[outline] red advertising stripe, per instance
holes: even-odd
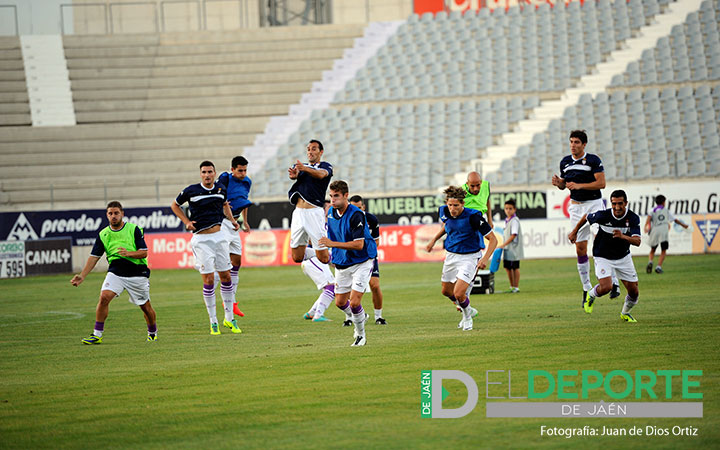
[[[438,243],[430,254],[424,248],[440,228],[438,224],[429,225],[403,226],[381,226],[381,240],[378,252],[380,261],[393,262],[442,261],[444,257],[443,243]],[[261,231],[255,230],[248,233],[239,233],[243,244],[243,267],[293,265],[289,243],[290,230],[271,230]],[[194,268],[194,258],[190,243],[191,233],[147,233],[145,237],[149,252],[148,258],[149,266],[154,269]]]

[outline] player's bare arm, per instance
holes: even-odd
[[[322,179],[328,176],[327,170],[323,169],[316,169],[305,165],[298,160],[296,160],[295,168],[299,171],[305,172],[312,177],[318,179]]]
[[[488,240],[488,245],[486,250],[483,256],[477,265],[477,269],[485,269],[488,265],[488,263],[493,254],[493,253],[497,246],[498,242],[497,238],[493,232],[492,232],[485,236]]]
[[[291,180],[296,180],[299,174],[299,169],[294,165],[288,169],[288,175]]]
[[[554,174],[551,180],[551,183],[555,186],[559,188],[560,190],[564,190],[566,188],[566,184],[565,181],[556,174]]]
[[[92,255],[90,255],[87,260],[85,265],[80,274],[76,274],[70,281],[73,286],[79,286],[84,280],[89,273],[93,270],[100,258]]]
[[[147,249],[141,250],[132,251],[128,251],[124,248],[120,246],[118,253],[118,255],[125,257],[140,259],[143,259],[147,257],[148,253]]]
[[[570,182],[566,183],[566,187],[571,190],[577,190],[581,189],[586,190],[600,190],[605,188],[606,186],[605,176],[604,172],[595,173],[595,181],[588,183],[576,183]]]
[[[630,245],[636,246],[640,246],[641,241],[641,237],[637,235],[633,236],[628,236],[618,229],[614,229],[613,232],[613,238],[629,241]]]
[[[572,244],[576,242],[577,234],[579,230],[587,221],[587,215],[584,215],[576,225],[574,229],[569,233],[568,238]]]
[[[241,215],[242,213],[243,221],[242,228],[244,232],[249,233],[250,231],[250,227],[248,222],[247,215],[248,208],[244,208],[246,209],[243,209]]]
[[[226,218],[231,221],[234,230],[237,231],[240,227],[238,223],[234,217],[233,217],[231,208],[229,202],[225,202],[223,206],[223,211]]]
[[[171,209],[176,216],[185,224],[186,230],[191,231],[195,231],[195,221],[190,221],[188,217],[185,214],[177,203],[173,202],[171,205]]]
[[[327,247],[348,250],[362,250],[365,242],[364,239],[358,239],[353,241],[347,242],[339,242],[333,241],[326,237],[322,237],[318,240],[320,244]]]
[[[432,249],[436,243],[446,232],[445,228],[443,224],[437,234],[431,240],[426,246],[426,250],[428,253],[432,251]]]

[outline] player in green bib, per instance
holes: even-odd
[[[156,314],[150,302],[149,291],[149,281],[150,271],[147,265],[147,248],[142,229],[135,224],[123,222],[124,212],[121,204],[115,200],[107,204],[106,215],[109,221],[109,226],[101,230],[85,265],[81,273],[71,278],[71,285],[78,287],[93,269],[105,252],[109,265],[108,272],[104,281],[96,311],[96,320],[93,332],[89,337],[82,340],[84,344],[90,345],[102,343],[104,324],[109,312],[109,303],[124,291],[128,290],[130,302],[140,307],[146,319],[148,331],[147,341],[156,341],[157,335]]]

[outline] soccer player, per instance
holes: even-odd
[[[304,164],[297,160],[295,164],[288,169],[289,178],[295,181],[288,193],[289,199],[295,206],[291,221],[291,237],[290,244],[293,260],[298,263],[315,255],[321,263],[327,264],[330,260],[329,252],[326,247],[320,244],[319,239],[326,236],[324,205],[325,195],[333,173],[333,168],[331,164],[321,160],[324,152],[323,144],[317,140],[311,140],[307,147],[308,164]],[[309,239],[312,244],[313,252],[305,253]]]
[[[663,273],[662,265],[665,259],[667,250],[669,249],[668,236],[669,228],[672,221],[687,229],[688,225],[673,216],[671,212],[665,208],[666,197],[661,194],[655,197],[656,206],[646,220],[645,229],[646,233],[649,233],[649,244],[651,248],[649,255],[649,260],[645,270],[648,274],[652,273],[653,261],[658,244],[661,248],[661,252],[655,272],[659,274]]]
[[[105,252],[109,265],[108,271],[104,281],[96,311],[96,320],[93,333],[88,337],[81,342],[88,345],[101,344],[105,321],[108,315],[110,302],[125,290],[129,292],[129,301],[140,307],[146,320],[148,333],[147,341],[157,341],[156,314],[150,302],[149,289],[149,281],[150,271],[147,265],[147,249],[142,229],[134,224],[123,222],[124,211],[120,201],[110,201],[106,208],[106,214],[110,225],[100,231],[82,272],[71,279],[72,286],[79,286],[93,269]]]
[[[481,212],[491,228],[493,228],[492,215],[489,198],[490,194],[489,182],[486,180],[482,180],[480,174],[474,171],[468,174],[466,184],[462,186],[466,192],[466,196],[464,201],[465,207],[476,210]]]
[[[478,269],[484,269],[497,245],[497,239],[480,212],[464,207],[465,191],[462,187],[449,186],[444,192],[446,199],[446,205],[439,208],[440,219],[444,224],[444,228],[447,234],[445,241],[446,255],[441,279],[442,293],[462,309],[463,317],[457,327],[466,331],[473,330],[473,318],[478,312],[471,306],[467,292]],[[484,256],[480,243],[484,235],[490,243]],[[426,249],[429,253],[437,241],[437,235],[428,244]]]
[[[227,192],[225,186],[215,182],[216,173],[214,164],[210,161],[203,161],[200,165],[201,183],[191,185],[183,189],[171,205],[171,209],[184,224],[187,230],[192,232],[191,245],[195,260],[195,266],[203,278],[203,298],[209,315],[211,335],[220,335],[217,317],[214,280],[214,272],[218,272],[221,283],[221,296],[223,301],[225,318],[222,324],[236,334],[241,333],[233,313],[234,298],[230,270],[232,266],[229,255],[230,251],[226,234],[220,229],[224,217],[229,220],[234,231],[239,230],[239,225],[233,216],[230,206],[227,202]],[[186,216],[180,206],[188,201],[191,219]]]
[[[332,255],[332,261],[336,268],[336,279],[335,296],[336,306],[344,312],[350,309],[352,314],[352,321],[355,328],[353,346],[362,346],[366,344],[365,322],[369,316],[365,313],[361,304],[362,297],[368,286],[373,269],[373,260],[378,255],[375,241],[370,234],[365,215],[360,209],[348,202],[349,189],[346,182],[339,180],[330,184],[330,199],[332,205],[327,214],[328,220],[328,237],[320,237],[320,244],[326,247],[333,248]]]
[[[374,307],[374,316],[376,325],[387,325],[386,320],[382,317],[383,297],[380,287],[379,276],[379,262],[377,256],[373,262],[373,271],[369,283],[369,287],[372,294],[372,298]],[[365,214],[371,236],[375,239],[376,245],[379,246],[380,234],[379,222],[376,216],[366,211],[366,206],[363,199],[360,195],[355,195],[349,198],[349,203],[361,209]]]
[[[227,199],[230,205],[233,217],[237,220],[242,217],[241,229],[245,232],[251,232],[247,219],[248,208],[252,205],[248,198],[252,183],[251,179],[247,175],[248,160],[242,156],[235,156],[231,162],[231,172],[222,172],[217,181],[226,187]],[[241,265],[242,243],[237,231],[233,229],[232,223],[225,217],[222,223],[222,231],[227,234],[229,244],[231,265],[230,274],[233,287],[233,298],[237,300],[236,296],[239,278],[238,273]],[[239,308],[236,300],[233,306],[233,313],[243,318],[244,314]]]
[[[595,299],[602,296],[611,291],[612,287],[611,274],[615,271],[627,289],[627,294],[620,316],[623,321],[630,322],[637,322],[629,311],[638,303],[638,279],[630,251],[630,245],[639,246],[641,242],[640,229],[640,219],[636,214],[627,208],[627,196],[624,190],[616,190],[611,193],[611,208],[584,215],[580,219],[568,236],[571,242],[575,242],[582,227],[587,223],[599,225],[599,230],[594,239],[593,254],[598,283],[587,292],[582,306],[587,314],[592,313]]]
[[[570,190],[570,204],[568,208],[570,215],[571,225],[573,228],[584,215],[605,209],[605,204],[602,198],[601,189],[605,188],[606,184],[603,165],[599,157],[585,152],[588,139],[584,130],[572,130],[569,138],[571,154],[563,158],[560,162],[560,175],[554,174],[551,180],[552,184],[562,191],[566,188]],[[592,233],[591,226],[588,224],[579,230],[575,243],[577,259],[577,268],[583,288],[583,303],[587,292],[591,289],[589,258],[587,254],[587,242],[590,238]],[[618,283],[613,280],[613,291],[609,298],[614,298],[620,295]]]
[[[504,205],[504,209],[506,216],[504,234],[504,242],[497,247],[504,249],[503,254],[503,265],[508,275],[510,286],[509,293],[519,293],[519,286],[520,272],[519,274],[520,261],[524,256],[524,249],[522,241],[522,233],[520,221],[517,215],[516,203],[514,199],[508,199]]]

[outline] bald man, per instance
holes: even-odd
[[[468,174],[467,181],[463,188],[465,190],[466,194],[464,205],[468,208],[479,211],[482,213],[491,228],[493,228],[492,213],[490,206],[490,194],[489,181],[483,180],[478,172],[473,171]]]

